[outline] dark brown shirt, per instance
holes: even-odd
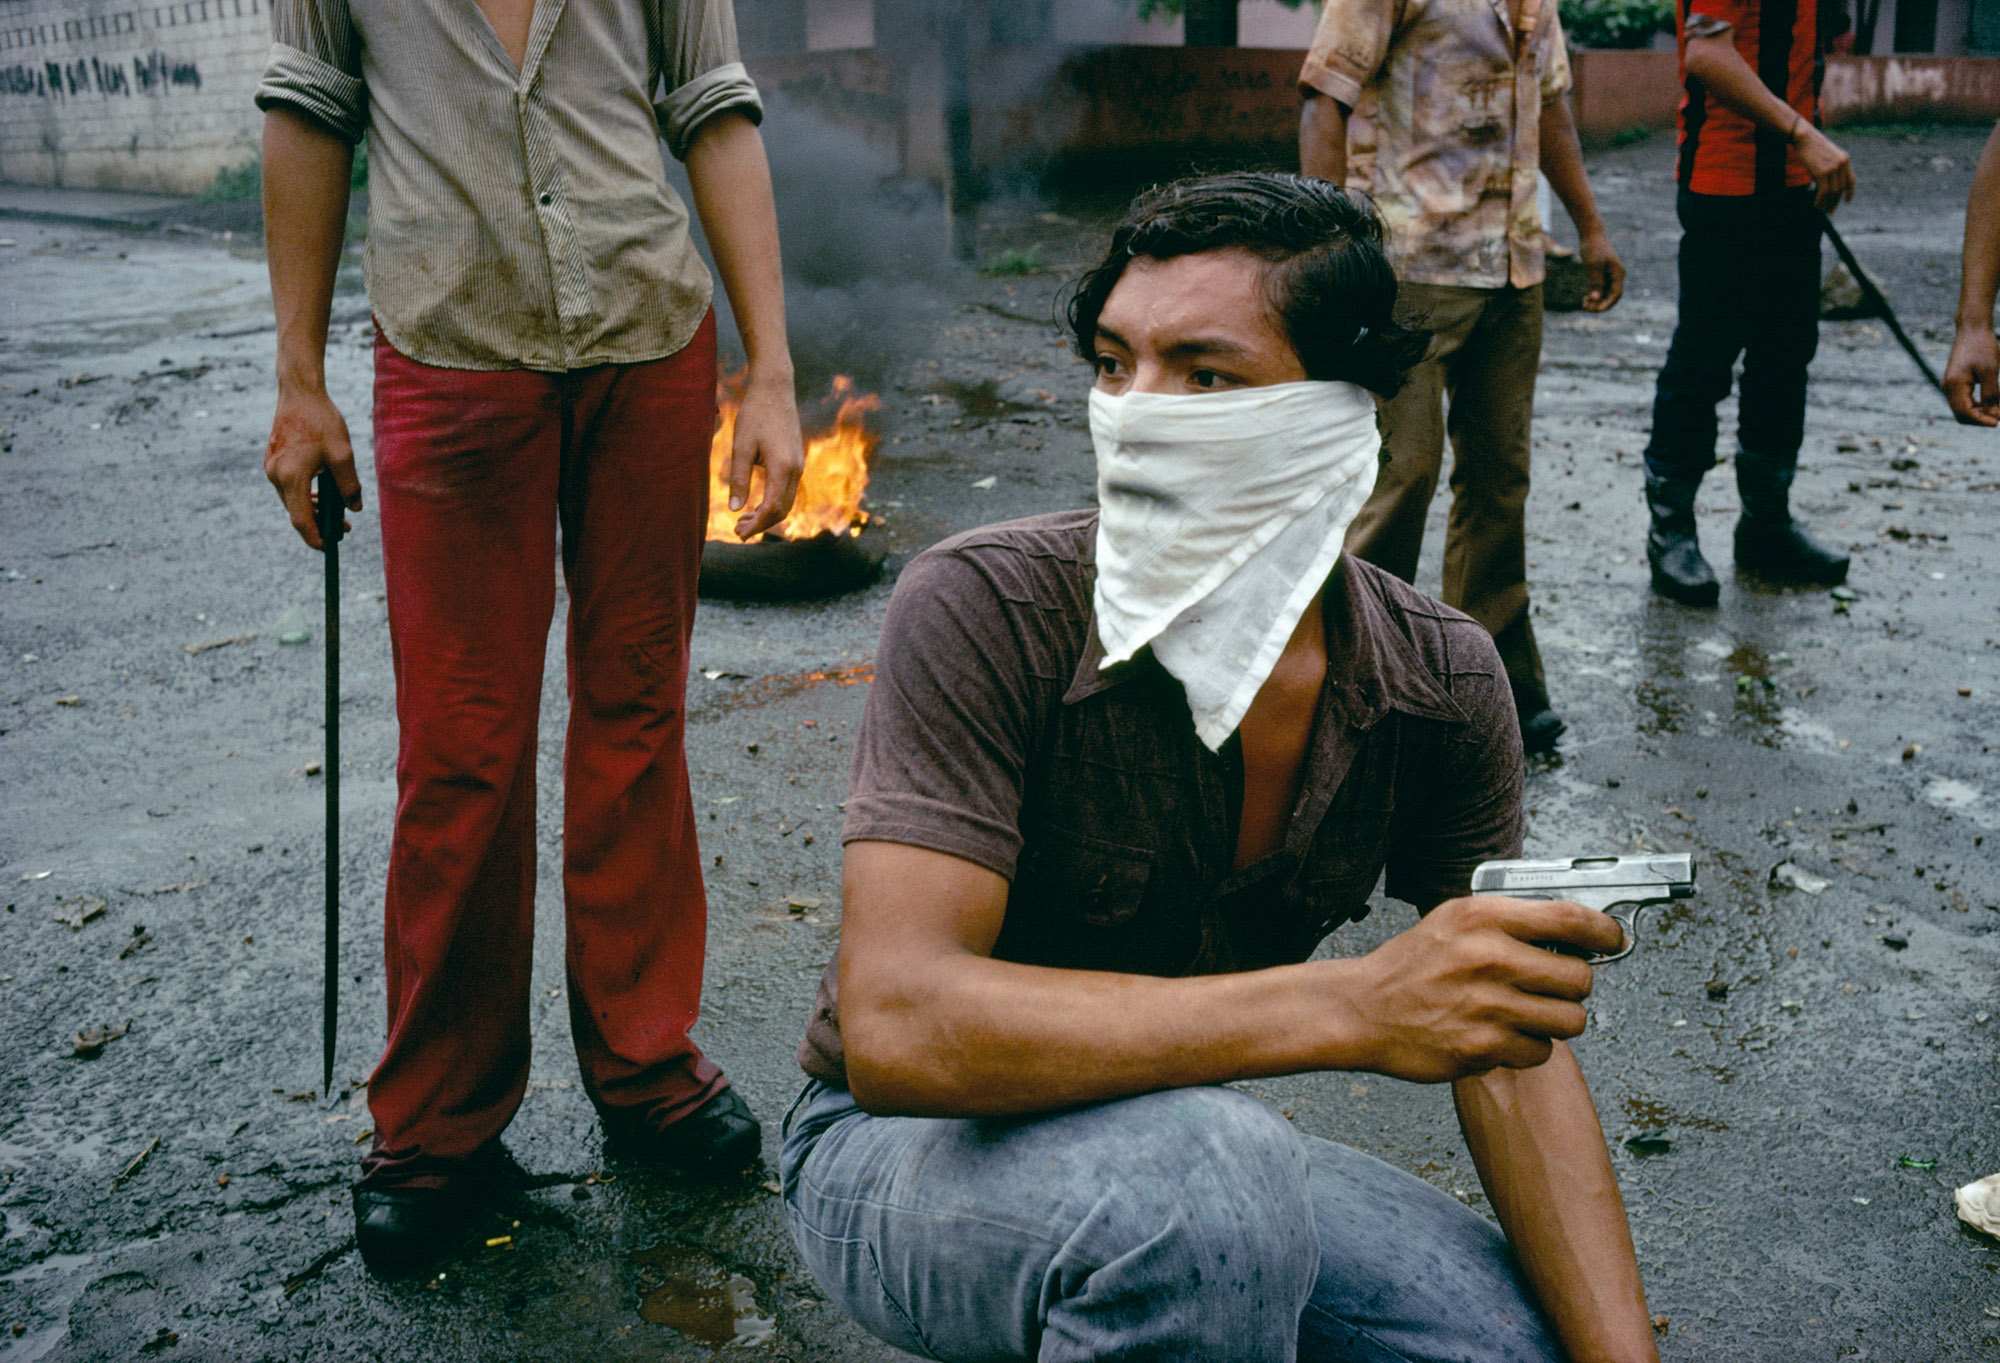
[[[1387,893],[1424,911],[1465,891],[1479,861],[1518,855],[1522,833],[1522,754],[1511,697],[1492,640],[1477,624],[1376,568],[1344,555],[1324,596],[1329,664],[1308,748],[1306,772],[1282,847],[1239,871],[1234,866],[1244,778],[1236,739],[1213,754],[1198,740],[1181,687],[1148,653],[1108,670],[1091,622],[1096,513],[1076,510],[984,527],[941,543],[910,562],[889,607],[855,754],[843,841],[890,841],[941,851],[991,869],[1013,882],[994,957],[1029,964],[1174,976],[1248,970],[1305,960],[1334,927],[1361,918],[1385,869]],[[834,963],[828,966],[798,1059],[813,1078],[844,1085]]]

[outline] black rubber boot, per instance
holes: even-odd
[[[1698,543],[1693,509],[1700,478],[1660,478],[1649,473],[1644,487],[1651,518],[1647,540],[1647,554],[1654,592],[1688,606],[1713,606],[1718,602],[1719,584]]]
[[[1838,585],[1846,580],[1850,560],[1814,539],[1790,516],[1789,491],[1796,463],[1781,461],[1742,451],[1737,457],[1737,480],[1744,510],[1733,535],[1736,567],[1776,583],[1791,585]]]

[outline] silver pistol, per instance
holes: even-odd
[[[1691,853],[1485,861],[1474,870],[1471,883],[1472,892],[1530,899],[1563,899],[1577,902],[1610,915],[1620,923],[1625,939],[1624,947],[1615,954],[1584,957],[1593,966],[1628,957],[1636,946],[1636,923],[1640,911],[1651,905],[1696,895],[1695,866]]]

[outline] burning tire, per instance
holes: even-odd
[[[867,536],[824,531],[804,540],[787,540],[768,535],[746,544],[711,539],[704,544],[699,581],[699,594],[706,598],[737,601],[819,600],[868,586],[880,577],[888,546],[866,543]]]
[[[855,393],[851,379],[835,377],[828,401],[838,408],[830,429],[805,441],[805,463],[792,514],[772,532],[746,544],[737,540],[733,530],[739,514],[728,507],[728,479],[739,396],[731,390],[740,375],[719,383],[719,420],[711,451],[709,510],[699,581],[701,597],[741,601],[805,600],[829,597],[870,585],[879,578],[888,546],[867,539],[866,528],[872,518],[860,505],[868,480],[868,461],[878,441],[865,419],[882,406],[876,395]]]

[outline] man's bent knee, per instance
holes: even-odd
[[[1260,1102],[1228,1089],[1199,1088],[1150,1095],[1118,1104],[1124,1137],[1120,1157],[1105,1167],[1101,1193],[1068,1234],[1045,1274],[1043,1360],[1123,1357],[1283,1359],[1293,1357],[1298,1319],[1317,1272],[1318,1252],[1303,1144],[1282,1117]]]

